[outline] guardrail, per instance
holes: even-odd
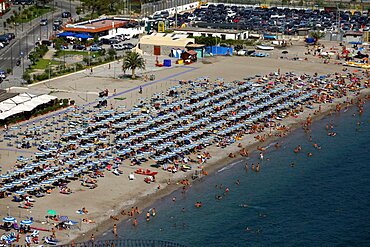
[[[111,240],[104,240],[90,241],[79,243],[74,243],[63,245],[58,245],[61,247],[187,247],[185,245],[173,242],[168,241],[156,240],[131,239],[130,239],[115,239]]]

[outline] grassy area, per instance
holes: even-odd
[[[64,56],[72,56],[76,55],[87,56],[89,55],[89,52],[87,51],[82,51],[66,50],[59,50],[61,51],[57,51],[54,55],[55,57],[60,58]],[[102,56],[98,53],[100,52],[90,52],[90,56],[95,55],[95,57],[99,57]]]
[[[39,59],[36,63],[36,64],[31,66],[31,69],[44,69],[48,68],[50,62],[51,64],[52,65],[58,65],[61,63],[59,62],[48,59]]]
[[[49,7],[42,7],[32,6],[28,8],[22,10],[20,14],[15,17],[13,22],[20,23],[24,23],[28,22],[45,14],[52,11],[53,9]]]

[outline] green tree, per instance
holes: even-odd
[[[109,48],[108,51],[108,55],[112,60],[117,54],[117,53],[115,49],[111,48]]]
[[[91,11],[91,16],[92,16],[96,13],[100,15],[109,13],[111,9],[114,9],[113,5],[118,1],[112,0],[81,0],[81,3],[82,1],[84,7]]]
[[[311,31],[309,35],[311,35],[309,36],[315,39],[315,44],[317,44],[319,40],[325,36],[325,33],[324,32],[316,31],[312,31],[312,33]]]
[[[142,56],[136,52],[129,52],[124,56],[123,60],[123,64],[122,68],[124,72],[125,71],[129,69],[132,71],[132,79],[134,79],[136,78],[135,71],[137,69],[145,69],[145,62]]]

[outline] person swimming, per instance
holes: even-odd
[[[263,160],[264,156],[262,152],[260,152],[260,159]]]

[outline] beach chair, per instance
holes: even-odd
[[[57,245],[59,241],[56,239],[54,239],[50,237],[45,237],[44,241],[46,244],[53,245],[53,246]]]
[[[35,237],[39,235],[39,230],[33,230],[33,232],[31,234],[32,237]]]

